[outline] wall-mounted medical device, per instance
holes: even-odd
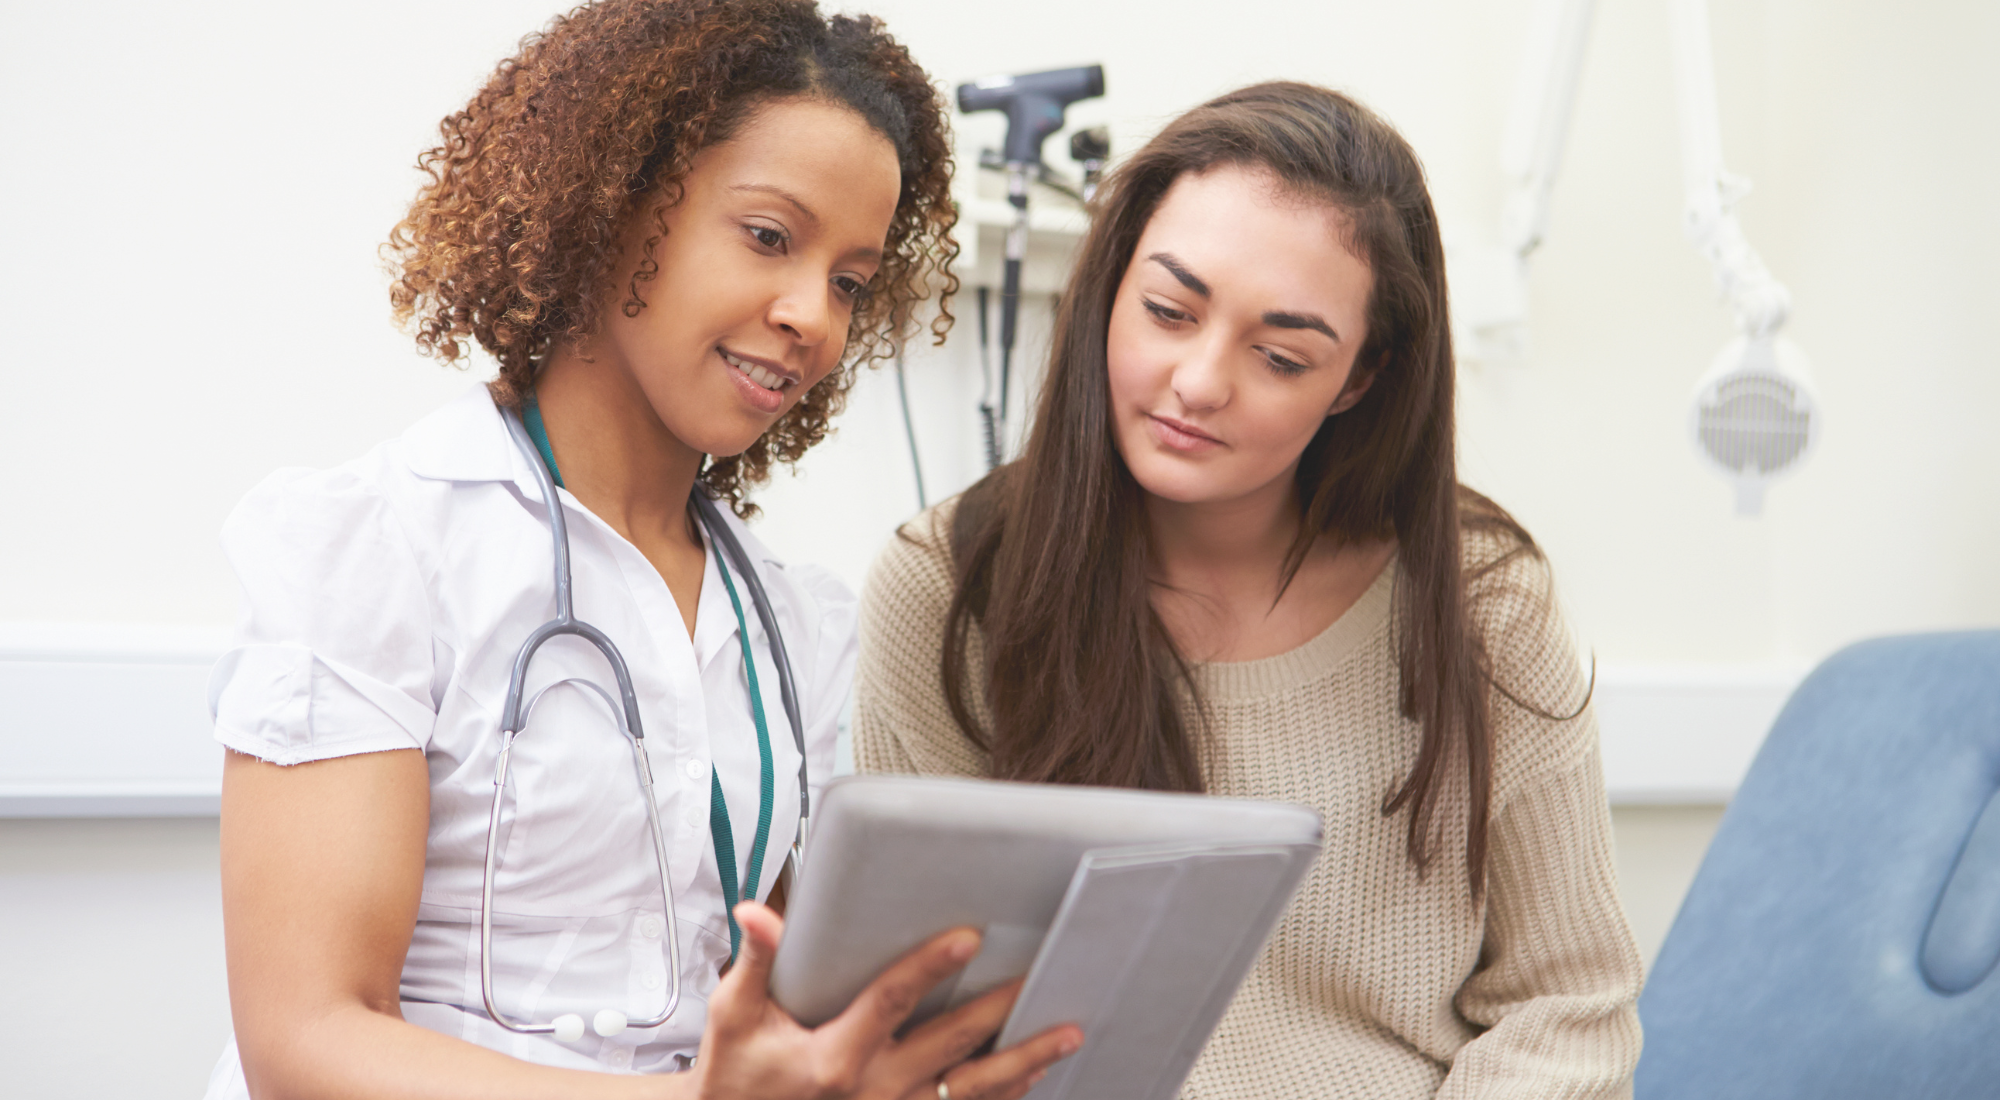
[[[1028,208],[1030,183],[1042,183],[1088,202],[1109,151],[1108,136],[1102,131],[1087,131],[1072,139],[1072,151],[1083,164],[1083,180],[1074,184],[1043,164],[1042,148],[1047,138],[1062,128],[1067,105],[1104,94],[1103,67],[1094,65],[1026,74],[993,76],[957,87],[959,109],[967,113],[994,110],[1006,113],[1007,131],[999,153],[982,155],[980,164],[1006,172],[1008,201],[1015,213],[1006,237],[1000,298],[999,371],[988,370],[981,411],[989,467],[999,464],[1005,444],[1012,354],[1018,324],[1022,261],[1026,258],[1029,228]]]
[[[1820,411],[1803,353],[1780,333],[1790,309],[1790,296],[1746,241],[1733,207],[1748,191],[1748,182],[1722,167],[1717,105],[1706,0],[1673,0],[1675,62],[1686,190],[1685,229],[1713,269],[1720,294],[1733,307],[1738,333],[1698,382],[1690,414],[1690,433],[1700,455],[1734,483],[1738,514],[1759,514],[1766,485],[1796,469],[1818,440]],[[1526,353],[1527,259],[1541,242],[1548,226],[1551,190],[1562,156],[1596,0],[1537,0],[1502,143],[1501,166],[1507,189],[1498,244],[1454,247],[1450,258],[1455,348],[1466,361],[1511,362]]]
[[[1686,187],[1685,231],[1713,268],[1719,295],[1732,306],[1738,332],[1698,383],[1690,413],[1690,432],[1700,455],[1735,484],[1737,513],[1748,516],[1760,513],[1765,489],[1771,481],[1795,471],[1818,441],[1822,418],[1803,352],[1779,333],[1789,316],[1790,296],[1747,242],[1733,208],[1749,190],[1748,181],[1722,168],[1717,103],[1706,0],[1674,0],[1674,51]]]
[[[1499,241],[1470,244],[1455,241],[1448,257],[1455,350],[1463,360],[1508,364],[1520,360],[1526,352],[1528,258],[1541,244],[1548,225],[1551,192],[1563,154],[1596,0],[1538,0],[1533,10],[1501,144],[1500,167],[1506,188]]]

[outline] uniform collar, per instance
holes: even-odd
[[[499,410],[482,383],[413,424],[401,438],[404,461],[415,475],[435,480],[466,482],[501,481],[517,483],[525,499],[538,499],[539,493],[532,471],[510,435]],[[696,645],[703,665],[734,633],[734,620],[725,595],[717,591],[716,614],[703,616],[698,621]],[[767,591],[774,588],[772,568],[781,562],[725,504],[718,510],[756,567]],[[739,578],[738,589],[753,636],[761,637],[761,626],[751,610],[749,594]],[[703,622],[727,618],[727,628],[716,635],[700,629]],[[719,587],[712,557],[703,584]],[[710,556],[721,553],[720,548],[710,547]],[[567,490],[557,490],[567,499]]]
[[[404,459],[413,474],[435,480],[460,481],[519,481],[533,493],[533,478],[484,384],[471,387],[465,393],[416,422],[400,438]]]

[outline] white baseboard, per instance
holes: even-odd
[[[221,751],[212,739],[205,695],[209,668],[228,643],[225,629],[69,624],[0,624],[0,817],[210,816],[218,811]],[[1778,666],[1622,665],[1599,665],[1595,704],[1601,727],[1606,783],[1614,805],[1719,804],[1729,801],[1777,712],[1805,670]]]

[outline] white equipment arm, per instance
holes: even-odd
[[[1503,213],[1502,243],[1521,262],[1540,244],[1546,229],[1551,190],[1562,158],[1596,0],[1537,0],[1522,58],[1501,151],[1502,169],[1509,188]]]
[[[1707,0],[1672,0],[1674,52],[1686,187],[1685,230],[1698,249],[1713,265],[1719,293],[1733,308],[1739,328],[1749,337],[1768,337],[1784,324],[1790,309],[1790,293],[1772,275],[1744,237],[1733,207],[1749,190],[1749,181],[1723,169]]]
[[[1536,0],[1524,45],[1501,148],[1501,173],[1506,188],[1498,243],[1448,242],[1456,348],[1466,359],[1499,363],[1517,361],[1525,351],[1527,303],[1526,266],[1528,257],[1541,242],[1547,226],[1551,191],[1561,161],[1596,0]]]

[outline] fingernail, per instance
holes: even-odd
[[[1062,1040],[1060,1046],[1061,1056],[1067,1057],[1079,1050],[1083,1042],[1079,1035],[1072,1033]]]
[[[978,952],[980,945],[979,937],[975,934],[967,933],[955,937],[948,948],[949,957],[955,961],[962,962],[969,960]]]

